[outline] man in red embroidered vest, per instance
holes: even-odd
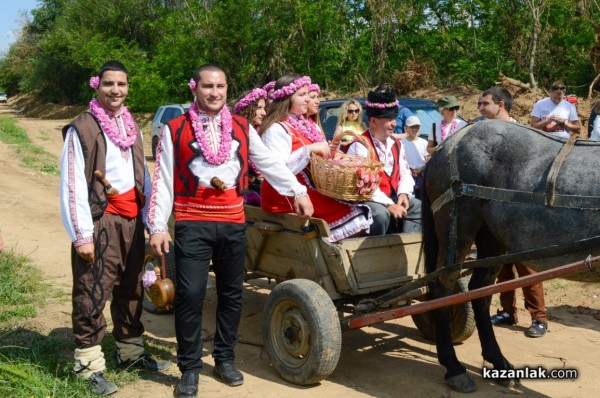
[[[373,221],[370,234],[375,235],[398,232],[421,232],[421,202],[413,196],[414,182],[403,148],[399,140],[393,136],[398,110],[398,102],[390,85],[385,84],[379,89],[369,92],[365,105],[367,115],[369,119],[369,130],[362,134],[375,150],[378,160],[384,164],[379,188],[374,194],[371,202],[366,202],[373,212]],[[367,157],[368,149],[358,141],[350,144],[347,151],[348,155]]]
[[[189,112],[171,121],[164,127],[158,146],[148,218],[151,248],[156,255],[161,255],[168,251],[167,223],[172,209],[175,217],[175,235],[174,239],[176,267],[175,326],[178,345],[177,358],[182,377],[175,391],[177,397],[197,397],[198,377],[203,365],[201,357],[203,344],[201,335],[202,311],[211,259],[216,279],[218,302],[213,356],[215,363],[213,375],[232,387],[243,384],[243,375],[234,366],[234,353],[242,307],[242,290],[245,271],[246,230],[242,195],[248,188],[248,160],[252,162],[280,194],[294,197],[294,207],[298,214],[307,217],[313,214],[313,207],[306,193],[306,187],[299,183],[287,167],[272,156],[248,121],[240,116],[232,115],[226,105],[227,83],[225,72],[217,66],[208,64],[197,68],[189,85],[196,99]]]
[[[110,60],[100,70],[97,76],[90,79],[90,86],[96,90],[97,98],[90,101],[90,108],[63,129],[64,144],[61,163],[60,194],[62,221],[73,243],[71,256],[73,277],[72,302],[73,333],[76,345],[74,370],[79,376],[90,380],[90,389],[96,394],[107,395],[116,391],[118,387],[104,378],[105,361],[100,344],[108,325],[102,313],[106,303],[112,294],[111,315],[117,348],[116,359],[122,367],[135,367],[156,371],[167,369],[169,362],[155,360],[145,353],[142,337],[144,328],[140,320],[142,308],[143,291],[140,280],[144,265],[145,241],[143,221],[145,217],[145,199],[150,192],[151,184],[144,157],[142,135],[132,116],[123,104],[128,92],[128,72],[120,62]],[[109,188],[104,185],[98,173],[113,185]]]

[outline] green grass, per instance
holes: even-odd
[[[18,148],[16,151],[24,166],[31,169],[53,175],[59,175],[60,173],[58,161],[55,156],[32,143],[24,130],[16,126],[16,122],[13,118],[5,117],[0,117],[0,141],[10,145],[14,145]]]
[[[41,272],[32,266],[25,256],[9,251],[0,253],[0,323],[0,397],[23,398],[39,397],[43,398],[50,397],[57,398],[96,397],[87,391],[88,382],[77,377],[72,370],[74,343],[71,332],[71,325],[67,324],[50,331],[40,331],[30,326],[26,318],[36,317],[36,307],[42,311],[45,306],[54,305],[64,301],[69,294],[44,284]],[[115,348],[114,337],[108,332],[101,343],[107,362],[106,376],[119,386],[132,383],[140,379],[141,373],[135,370],[117,371],[115,362],[109,357]],[[148,353],[159,357],[166,357],[172,352],[167,346],[147,343]]]
[[[13,322],[21,318],[32,317],[36,316],[36,307],[42,306],[45,301],[44,297],[48,291],[48,287],[43,284],[40,271],[30,265],[29,260],[24,256],[9,251],[0,253],[0,290],[0,325],[6,323]]]

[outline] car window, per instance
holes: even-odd
[[[172,119],[177,117],[182,114],[182,113],[181,109],[173,107],[167,107],[161,118],[161,123],[165,123]]]

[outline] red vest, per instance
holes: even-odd
[[[380,175],[381,181],[379,187],[379,189],[389,197],[397,195],[399,184],[401,177],[399,160],[400,161],[401,144],[399,140],[392,136],[394,143],[392,147],[392,153],[394,158],[393,165],[393,169],[391,175],[388,176],[382,168]],[[375,155],[377,160],[380,161],[377,151],[375,150],[375,146],[369,131],[365,131],[362,135],[366,138],[367,141],[375,151]],[[352,142],[360,142],[357,138]]]
[[[201,150],[193,145],[195,138],[190,119],[187,113],[167,122],[172,135],[174,167],[174,210],[176,220],[188,219],[210,221],[219,221],[241,223],[245,222],[243,210],[243,199],[241,195],[248,191],[248,180],[249,134],[248,121],[240,116],[232,115],[232,138],[239,143],[237,155],[241,168],[237,178],[235,190],[219,191],[215,189],[199,187],[199,180],[192,172],[188,166],[195,158],[203,156]],[[183,208],[189,209],[184,212]]]

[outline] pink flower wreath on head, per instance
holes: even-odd
[[[263,86],[263,89],[267,92],[272,89],[273,89],[276,83],[276,81],[274,80],[269,82]]]
[[[319,85],[315,83],[308,85],[308,91],[311,92],[318,92],[316,93],[320,94],[321,90]]]
[[[366,99],[365,104],[366,106],[372,108],[383,109],[388,108],[395,107],[399,105],[399,101],[395,100],[394,102],[386,103],[374,103],[367,100]]]
[[[98,89],[100,81],[100,79],[98,76],[94,76],[90,78],[89,82],[89,86],[94,89]]]
[[[233,111],[235,114],[239,114],[239,112],[246,108],[250,105],[262,98],[267,98],[267,93],[264,89],[260,88],[254,88],[251,92],[246,95],[238,102],[234,106]]]
[[[269,99],[276,100],[287,97],[294,94],[297,91],[303,87],[311,85],[311,80],[309,76],[304,76],[295,80],[288,85],[284,86],[270,94]]]

